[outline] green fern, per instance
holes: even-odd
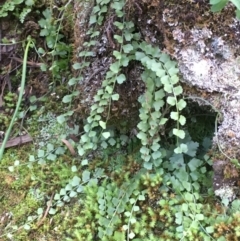
[[[23,2],[23,0],[14,0],[12,1],[7,1],[1,6],[0,13],[0,17],[4,17],[8,16],[8,12],[10,11],[14,11],[15,7]]]
[[[8,16],[8,12],[16,12],[16,14],[19,18],[20,22],[23,23],[28,13],[30,13],[32,9],[30,8],[35,4],[35,0],[29,0],[25,1],[21,0],[13,0],[11,1],[7,1],[1,6],[0,13],[0,18]],[[19,9],[19,5],[21,4],[24,3],[26,7],[25,7],[20,11],[20,15],[18,15]]]
[[[19,19],[22,24],[24,22],[27,15],[31,12],[31,8],[27,7],[25,9],[24,7],[21,13],[20,12]]]

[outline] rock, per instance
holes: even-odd
[[[142,39],[153,45],[158,47],[172,56],[178,63],[181,75],[181,80],[184,86],[188,86],[187,98],[197,102],[201,105],[210,105],[215,112],[218,112],[217,126],[213,140],[214,148],[219,150],[223,154],[221,159],[217,160],[213,167],[214,171],[214,189],[216,194],[222,196],[222,188],[232,189],[226,195],[234,197],[234,188],[232,188],[237,182],[238,177],[234,176],[232,181],[225,181],[224,171],[218,171],[218,166],[223,170],[227,167],[231,158],[237,159],[240,155],[240,51],[239,47],[240,41],[240,21],[235,18],[235,9],[233,4],[229,3],[221,13],[212,13],[209,6],[205,0],[191,1],[182,0],[176,1],[159,1],[141,0],[129,7],[128,16],[134,23],[141,34]],[[108,55],[113,50],[114,46],[103,31],[96,44],[97,48],[101,52],[96,52],[96,56],[92,65],[94,69],[88,68],[84,74],[86,81],[94,71],[103,67],[107,68],[111,62],[111,60]],[[85,20],[89,15],[93,2],[94,1],[90,1],[86,11],[78,17],[76,19],[75,35],[78,41],[75,45],[75,49],[81,49],[81,47],[87,26]],[[90,93],[86,100],[90,100],[96,91],[92,86],[97,87],[101,85],[100,81],[105,73],[99,70],[95,79],[91,77],[91,82],[84,87]],[[129,86],[125,86],[126,96],[131,95],[129,87],[135,85],[131,83],[136,83],[140,86],[139,73],[139,67],[133,66],[132,71],[138,73],[134,76],[137,81],[130,83]],[[118,109],[128,109],[122,104]],[[124,91],[119,89],[119,93],[124,93]],[[230,169],[235,167],[230,164]],[[105,21],[111,21],[107,17]],[[80,6],[80,10],[84,7]]]

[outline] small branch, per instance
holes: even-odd
[[[38,229],[41,225],[42,225],[47,216],[47,215],[49,212],[50,208],[51,208],[54,195],[54,193],[52,193],[50,200],[48,202],[46,210],[43,216],[36,225]]]
[[[11,139],[8,141],[7,142],[5,148],[8,148],[24,144],[30,142],[34,141],[33,140],[31,136],[27,134],[25,135]],[[1,148],[2,144],[0,141],[0,146]]]
[[[113,16],[109,18],[108,23],[106,29],[107,36],[109,43],[113,49],[114,47],[115,49],[115,45],[114,43],[111,34],[112,36],[113,28],[112,30],[113,19],[114,17]]]
[[[89,77],[88,76],[87,82],[88,82],[96,75],[100,72],[104,70],[105,68],[106,70],[106,67],[102,67],[98,69]]]
[[[26,61],[27,65],[33,67],[41,67],[42,63],[38,63],[29,61]],[[23,63],[23,60],[19,58],[15,57],[12,57],[10,58],[20,63]]]
[[[140,13],[141,15],[143,11],[142,10],[138,3],[135,1],[134,3],[138,9]]]

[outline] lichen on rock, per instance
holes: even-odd
[[[233,158],[238,158],[240,153],[239,149],[240,141],[240,88],[240,57],[237,37],[239,34],[240,24],[234,17],[234,11],[230,21],[218,23],[220,25],[228,25],[227,29],[232,28],[236,30],[231,38],[226,38],[228,31],[216,31],[210,27],[201,27],[197,25],[187,31],[183,29],[181,23],[172,27],[172,35],[175,42],[173,55],[177,60],[182,77],[182,81],[188,85],[200,90],[199,93],[203,90],[210,94],[203,96],[192,93],[192,99],[198,98],[197,102],[203,105],[210,104],[214,110],[217,110],[221,116],[221,121],[218,120],[219,127],[215,131],[215,135],[213,139],[213,145],[223,153],[223,159],[226,160]],[[234,183],[229,184],[227,179],[226,182],[216,182],[214,178],[215,190],[215,194],[219,196],[226,196],[232,200],[235,198],[235,193]],[[213,15],[212,21],[215,20]],[[218,175],[215,172],[215,177]],[[201,97],[203,101],[199,100]],[[225,176],[220,177],[224,179]],[[224,164],[227,165],[228,161]]]

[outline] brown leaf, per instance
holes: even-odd
[[[65,139],[60,140],[65,144],[73,156],[77,155],[76,154],[76,153],[73,147],[69,141]]]

